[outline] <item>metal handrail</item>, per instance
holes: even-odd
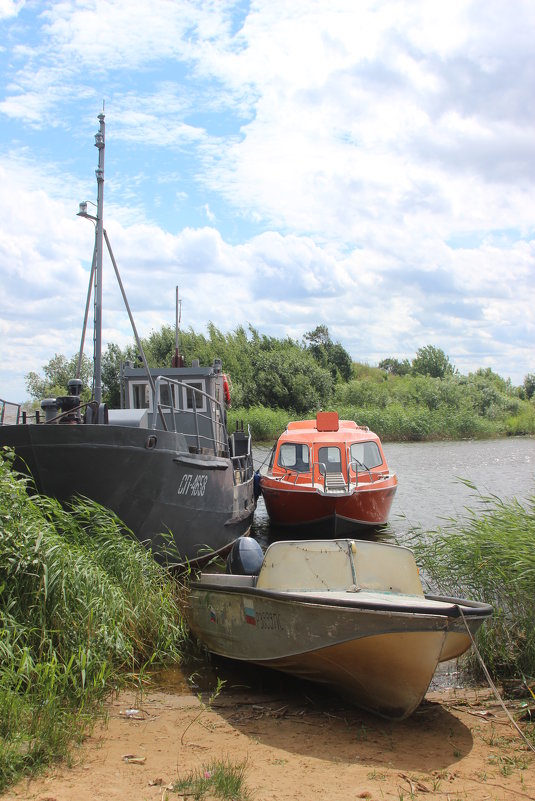
[[[4,424],[6,409],[6,407],[15,407],[16,409],[15,423],[18,424],[20,414],[21,404],[14,403],[0,398],[0,425]]]
[[[320,474],[323,475],[323,486],[324,492],[326,487],[326,477],[327,471],[326,466],[324,462],[318,462],[320,461],[312,463],[312,469],[311,473],[312,481],[312,486],[315,486],[315,482],[314,478],[315,474],[315,467],[317,466]]]
[[[164,410],[170,412],[174,431],[177,431],[176,415],[193,414],[195,433],[190,435],[185,434],[186,440],[194,436],[197,450],[201,449],[201,441],[210,443],[215,453],[221,447],[224,456],[229,457],[228,437],[227,430],[224,420],[224,412],[222,404],[206,392],[193,386],[187,382],[179,381],[163,376],[158,376],[155,382],[154,401],[153,408],[157,408],[162,418]],[[172,387],[186,388],[192,391],[193,409],[185,409],[178,407],[175,403],[165,404],[161,402],[161,386],[166,384],[169,388],[169,398],[173,399]],[[208,414],[197,410],[197,394],[204,396],[207,400]],[[211,436],[201,434],[199,428],[199,419],[208,420],[211,431]],[[219,408],[220,420],[215,420],[217,408]],[[152,423],[152,428],[156,430],[156,416]],[[215,434],[219,433],[221,439],[220,442]]]
[[[358,466],[364,468],[363,472],[367,472],[370,478],[370,483],[373,483],[374,479],[370,468],[369,468],[357,459],[352,459],[349,464],[350,469],[353,465],[357,466],[354,468],[355,472],[355,483],[358,484],[358,471],[359,473]],[[349,485],[350,475],[348,469],[348,483]]]
[[[234,479],[236,484],[236,472],[239,476],[239,483],[241,483],[252,478],[254,474],[254,468],[252,450],[252,443],[250,429],[248,425],[247,430],[247,449],[245,454],[235,455],[230,457],[232,462]],[[242,432],[243,430],[243,422],[242,424]]]
[[[247,455],[243,456],[230,457],[233,467],[233,472],[238,473],[240,479],[239,483],[242,483],[252,477],[254,473],[254,468],[253,464],[252,453],[249,448],[249,451]]]

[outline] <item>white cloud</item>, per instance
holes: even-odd
[[[210,320],[224,329],[250,322],[263,332],[298,337],[322,322],[356,359],[373,362],[389,356],[412,357],[421,345],[436,344],[464,371],[487,365],[518,383],[533,370],[534,299],[533,270],[534,145],[533,105],[535,5],[519,0],[513,13],[507,0],[491,0],[483,7],[473,0],[444,4],[361,0],[255,0],[246,7],[239,3],[161,0],[154,6],[122,0],[62,0],[42,7],[2,2],[7,32],[0,113],[7,123],[0,137],[0,220],[0,276],[5,302],[0,328],[9,378],[20,397],[21,375],[44,364],[57,349],[70,355],[77,348],[93,231],[74,217],[79,199],[87,199],[96,157],[88,145],[103,99],[107,103],[106,225],[140,329],[145,332],[173,319],[175,284],[184,298],[184,322],[198,330]],[[120,297],[111,281],[105,287],[106,308],[114,313],[105,323],[105,334],[124,345],[131,334],[119,315]]]
[[[0,0],[0,20],[5,19],[16,16],[25,4],[25,0]]]

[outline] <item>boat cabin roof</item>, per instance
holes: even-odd
[[[279,442],[291,441],[298,442],[317,442],[350,441],[354,442],[363,441],[379,441],[379,437],[366,426],[361,426],[351,420],[340,420],[336,412],[318,412],[315,420],[306,420],[289,422],[285,431],[279,438]]]

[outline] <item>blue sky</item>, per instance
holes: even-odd
[[[93,226],[75,216],[81,200],[96,200],[97,151],[93,144],[103,103],[106,117],[105,224],[140,335],[174,322],[175,285],[182,300],[182,325],[203,333],[209,320],[224,332],[249,323],[262,333],[298,338],[322,323],[356,360],[373,365],[385,358],[413,358],[418,348],[430,344],[443,349],[462,374],[487,366],[518,386],[535,367],[535,270],[534,266],[535,186],[535,4],[530,0],[453,0],[447,3],[424,0],[155,0],[151,4],[128,0],[0,0],[0,398],[19,402],[27,397],[24,376],[40,370],[57,353],[73,356],[79,344],[93,244]],[[103,341],[126,345],[133,339],[110,262],[105,260]]]

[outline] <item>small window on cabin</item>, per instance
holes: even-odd
[[[341,460],[340,449],[335,446],[324,446],[319,448],[318,453],[318,460],[320,464],[324,464],[327,472],[341,472]]]
[[[175,407],[176,388],[171,384],[166,384],[162,383],[160,386],[160,403],[165,407]]]
[[[351,461],[357,462],[357,468],[361,471],[367,468],[372,468],[381,465],[383,461],[379,448],[375,442],[361,442],[357,443],[353,443],[350,448],[350,455]],[[352,465],[354,469],[356,465]]]
[[[198,411],[206,411],[205,397],[202,393],[204,390],[204,382],[200,381],[187,382],[187,385],[184,390],[185,392],[185,408],[191,411],[194,407]]]
[[[309,450],[308,445],[301,443],[283,443],[280,448],[278,460],[278,465],[284,468],[301,472],[309,471]]]
[[[136,382],[131,384],[131,392],[132,408],[139,409],[150,409],[150,395],[148,383],[142,382]]]

